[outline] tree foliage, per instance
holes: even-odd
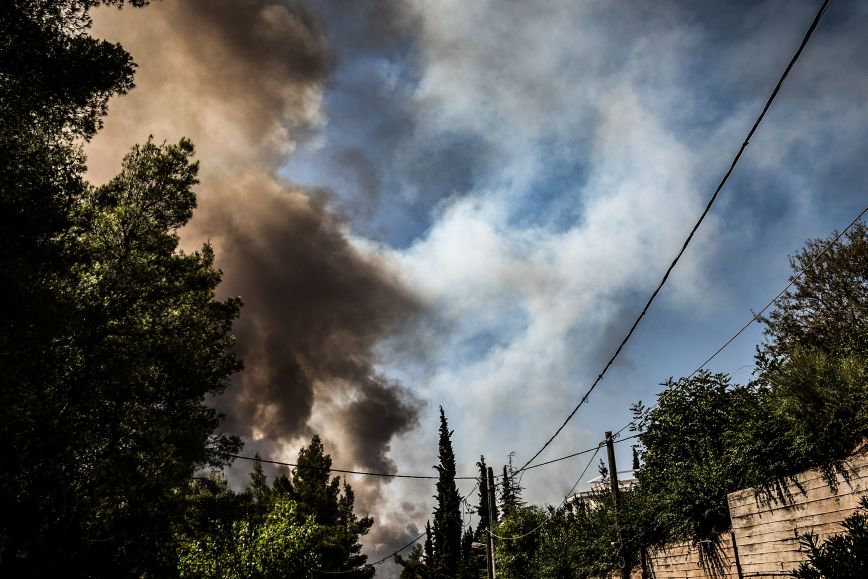
[[[22,371],[21,381],[4,390],[4,428],[12,428],[9,464],[18,464],[19,471],[3,479],[6,549],[2,564],[34,570],[60,557],[84,574],[87,569],[116,569],[116,575],[174,568],[173,527],[183,515],[183,490],[197,467],[224,464],[217,453],[239,449],[239,440],[212,434],[221,421],[216,411],[202,404],[204,396],[221,392],[240,365],[232,353],[231,323],[241,309],[239,300],[217,301],[213,295],[222,275],[213,267],[213,251],[206,245],[194,253],[179,252],[177,230],[188,221],[195,206],[196,165],[189,140],[175,145],[157,145],[150,141],[125,156],[121,173],[101,188],[86,187],[71,206],[63,243],[64,268],[54,268],[44,280],[65,305],[53,328],[22,344],[10,345],[12,353],[33,346],[44,351],[44,368],[13,368]]]
[[[372,577],[358,540],[374,522],[355,515],[352,487],[327,478],[330,461],[317,437],[304,452],[294,486],[284,474],[270,486],[258,460],[245,493],[233,493],[220,477],[196,477],[204,468],[220,469],[240,447],[240,440],[216,432],[222,418],[202,401],[221,392],[241,365],[234,355],[231,327],[241,307],[239,299],[217,300],[214,292],[222,277],[209,244],[193,252],[180,251],[178,232],[189,220],[196,205],[197,170],[192,143],[159,144],[150,139],[125,156],[119,175],[98,188],[85,182],[83,144],[99,130],[110,97],[132,90],[134,63],[122,46],[90,37],[90,9],[101,4],[144,6],[148,0],[10,0],[0,3],[0,263],[0,281],[5,298],[0,306],[0,432],[5,440],[0,453],[0,575],[7,577],[78,576],[306,576],[319,567],[350,572],[346,576]]]
[[[524,505],[522,494],[523,489],[518,482],[512,460],[515,453],[508,454],[508,464],[504,465],[502,474],[500,494],[501,502],[501,513],[505,517],[515,510]]]
[[[399,554],[395,555],[394,559],[397,564],[402,567],[400,579],[428,579],[429,575],[429,567],[426,563],[424,556],[423,546],[417,543],[406,559]]]
[[[868,352],[868,226],[859,221],[847,231],[840,240],[823,253],[824,248],[836,237],[837,232],[824,239],[808,240],[803,249],[790,259],[793,285],[776,303],[776,307],[769,316],[763,319],[766,339],[759,349],[761,370],[776,360],[785,359],[797,350],[815,350],[839,356],[861,356],[863,360]]]
[[[360,536],[366,535],[374,523],[371,517],[358,518],[354,512],[355,495],[351,486],[344,481],[342,489],[340,477],[330,478],[331,458],[325,451],[320,436],[314,435],[309,445],[300,450],[297,465],[293,470],[294,495],[298,498],[300,515],[312,517],[315,522],[324,528],[316,547],[321,554],[323,571],[341,572],[343,576],[351,578],[368,578],[374,575],[375,569],[366,563],[367,556],[361,554]]]
[[[703,539],[729,528],[730,524],[725,494],[743,486],[746,482],[741,462],[742,456],[734,446],[735,438],[753,418],[757,402],[756,392],[748,387],[732,385],[727,375],[702,372],[692,378],[669,381],[658,399],[657,407],[649,410],[636,406],[638,428],[642,430],[642,467],[637,476],[641,490],[649,509],[658,513],[648,534],[656,542],[688,538]]]
[[[451,441],[452,433],[449,429],[445,413],[441,406],[440,411],[439,446],[439,464],[434,467],[439,475],[436,487],[433,533],[434,537],[434,568],[440,576],[452,578],[458,574],[461,561],[461,550],[462,528],[460,496],[455,481],[456,471],[455,458]]]
[[[179,556],[179,570],[181,578],[222,579],[274,579],[286,577],[296,577],[303,579],[316,577],[321,567],[320,555],[316,546],[323,529],[310,517],[299,523],[297,503],[290,498],[280,497],[271,502],[263,521],[238,520],[233,523],[228,533],[205,535],[184,545]]]
[[[615,539],[614,513],[605,503],[605,496],[591,504],[580,501],[558,508],[520,507],[504,518],[497,525],[497,534],[511,539],[498,540],[496,544],[497,575],[508,579],[531,578],[556,578],[601,577],[610,575],[618,567],[618,552]]]
[[[270,486],[260,460],[254,461],[247,488],[240,492],[231,491],[220,474],[196,480],[188,497],[190,505],[186,526],[181,529],[178,570],[184,577],[306,577],[336,571],[346,577],[368,578],[374,575],[374,567],[366,564],[366,556],[360,554],[359,536],[366,534],[374,522],[368,516],[360,519],[354,514],[354,493],[349,484],[340,485],[340,479],[329,479],[330,457],[324,451],[321,440],[315,435],[308,446],[303,447],[291,480],[286,474],[278,474]]]
[[[843,461],[868,435],[868,376],[866,308],[868,304],[868,240],[865,225],[858,224],[824,254],[820,254],[833,238],[809,241],[803,250],[790,261],[794,271],[794,290],[786,294],[765,321],[766,341],[758,347],[756,379],[748,385],[733,385],[727,375],[700,373],[693,377],[668,381],[653,410],[636,407],[638,429],[642,431],[638,479],[647,510],[658,516],[647,516],[641,533],[650,544],[691,537],[696,542],[711,538],[729,526],[726,494],[741,488],[756,487],[762,499],[789,500],[791,476],[814,466],[823,469],[830,486],[835,484],[834,472],[846,473]],[[804,278],[795,277],[804,268]]]

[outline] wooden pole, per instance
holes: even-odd
[[[491,467],[487,468],[488,488],[489,526],[492,530],[495,522],[494,517],[495,491],[493,471]],[[490,559],[490,575],[492,579],[496,579],[495,561],[494,538],[493,534],[489,533],[490,549],[491,556]]]
[[[605,433],[608,458],[609,477],[614,509],[616,533],[617,540],[622,566],[621,573],[622,579],[630,579],[630,570],[620,530],[619,520],[619,514],[621,506],[621,501],[620,488],[617,473],[617,468],[614,451],[614,442],[611,430]]]
[[[479,507],[485,509],[489,516],[489,524],[487,529],[485,529],[486,539],[485,543],[486,557],[486,570],[488,579],[494,579],[493,562],[493,557],[491,529],[491,521],[490,494],[488,486],[487,473],[483,473],[483,476],[480,480],[480,488],[485,490],[483,502]]]

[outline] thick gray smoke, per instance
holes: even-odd
[[[321,124],[321,97],[333,59],[321,28],[300,4],[275,0],[164,0],[143,10],[105,10],[96,14],[95,34],[121,42],[138,62],[137,87],[130,95],[114,101],[104,130],[88,148],[91,177],[98,182],[112,175],[123,152],[152,133],[158,141],[188,136],[197,144],[202,173],[198,211],[182,238],[188,248],[210,239],[225,277],[220,292],[243,297],[245,307],[234,329],[245,368],[217,405],[227,416],[225,430],[243,435],[261,449],[291,448],[293,459],[298,441],[311,435],[311,417],[317,413],[329,416],[330,429],[322,434],[337,463],[381,470],[395,469],[387,455],[391,438],[416,424],[418,402],[407,390],[376,373],[376,347],[417,312],[415,301],[372,259],[357,252],[345,236],[345,224],[330,204],[331,194],[294,186],[277,176],[280,164],[304,136]],[[348,172],[360,172],[358,158],[346,159]],[[373,196],[377,183],[367,182]]]

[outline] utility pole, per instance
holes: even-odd
[[[617,541],[622,565],[621,573],[622,579],[630,579],[630,568],[621,535],[619,521],[619,514],[621,507],[621,499],[619,483],[617,473],[617,468],[614,451],[614,442],[611,430],[605,433],[608,458],[609,477],[613,503],[616,532]]]
[[[488,536],[489,542],[489,575],[490,579],[496,579],[495,568],[494,545],[494,537],[492,532],[494,521],[495,489],[493,471],[491,467],[487,467],[488,493],[489,530]]]
[[[493,561],[492,538],[490,533],[491,529],[491,516],[492,510],[490,506],[490,494],[488,486],[488,481],[487,472],[483,472],[479,481],[480,489],[484,489],[484,494],[482,498],[482,503],[479,509],[485,509],[485,513],[488,513],[488,528],[485,529],[486,572],[487,574],[487,579],[494,579],[493,572]]]

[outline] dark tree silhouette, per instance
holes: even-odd
[[[439,453],[440,464],[434,467],[440,473],[436,486],[436,505],[434,513],[434,568],[441,577],[456,577],[459,571],[461,559],[461,536],[462,526],[460,510],[460,498],[455,481],[456,471],[455,459],[451,441],[451,436],[444,410],[440,406]]]

